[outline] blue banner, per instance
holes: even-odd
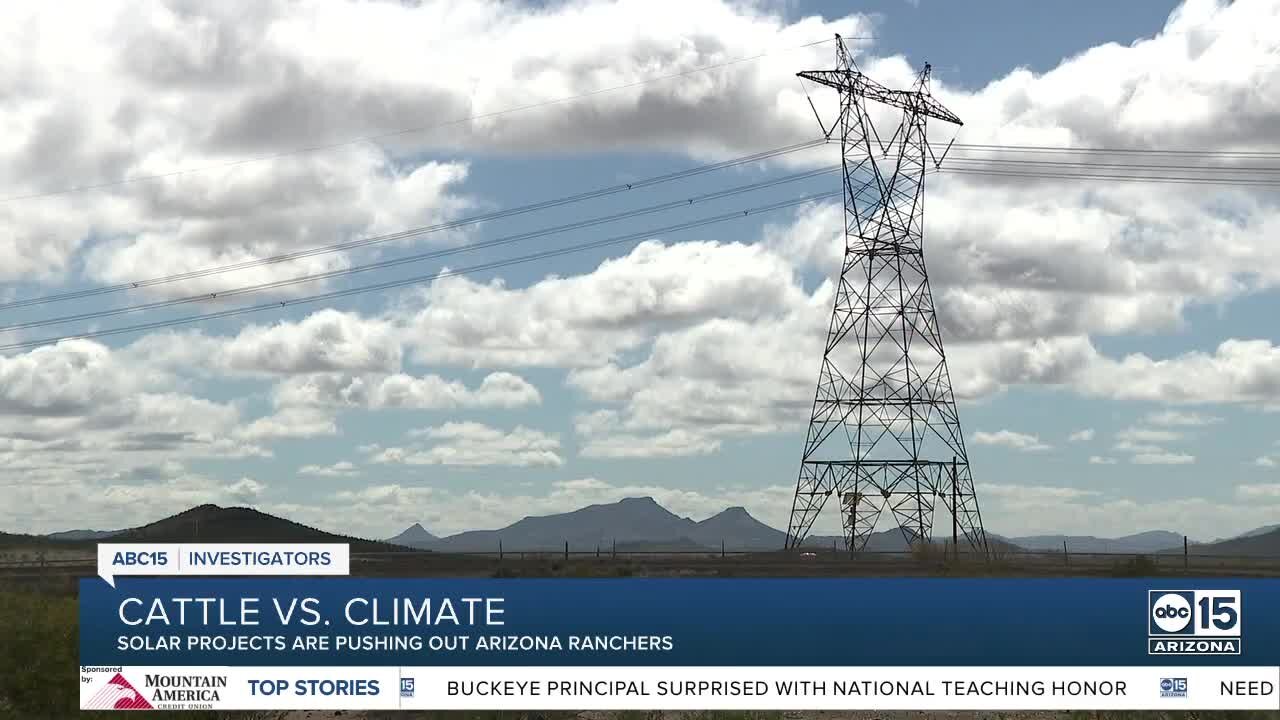
[[[82,665],[209,666],[982,666],[1280,665],[1280,579],[600,579],[118,578],[115,589],[97,577],[80,581],[80,661]]]

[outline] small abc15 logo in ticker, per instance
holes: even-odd
[[[1149,654],[1216,655],[1235,655],[1241,653],[1242,606],[1240,590],[1149,590],[1148,597]]]

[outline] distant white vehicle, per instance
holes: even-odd
[[[813,558],[811,557],[816,557],[816,553],[810,552],[802,552],[800,557]]]

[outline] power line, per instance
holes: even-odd
[[[424,275],[263,304],[82,333],[0,345],[0,351],[34,348],[70,340],[91,339],[135,332],[152,330],[242,315],[295,305],[305,304],[413,285],[442,278],[459,276],[571,254],[650,237],[658,234],[678,232],[796,206],[841,195],[842,191],[828,191],[662,227],[520,256]]]
[[[128,306],[29,321],[0,326],[0,332],[19,330],[90,320],[245,295],[312,282],[342,277],[484,249],[512,244],[517,242],[620,221],[625,219],[684,208],[700,203],[716,200],[829,174],[841,169],[840,164],[800,172],[690,197],[497,238],[467,245],[402,256],[341,269],[309,274],[238,287]]]
[[[597,198],[795,152],[818,146],[828,141],[818,139],[628,183],[600,188],[558,198],[469,217],[454,221],[320,247],[164,276],[0,303],[0,310],[12,309],[124,291],[274,264],[437,232]],[[1061,148],[1046,146],[1011,146],[955,143],[953,147],[959,151],[1051,153],[1166,153],[1186,155],[1261,158],[1273,156],[1280,159],[1280,154],[1255,151],[1234,153],[1227,151],[1100,148]],[[1021,162],[1040,165],[1075,165],[1083,167],[1114,167],[1155,169],[1176,168],[1217,172],[1224,171],[1273,172],[1276,168],[1243,167],[1219,168],[1204,166],[1143,165],[1094,163],[1066,163],[1062,161],[956,157],[956,161],[979,161],[1008,164]],[[1127,179],[1107,176],[1096,176],[1088,179]],[[1234,180],[1216,184],[1236,184]]]
[[[1220,178],[1206,177],[1143,175],[1096,174],[1086,173],[1019,172],[1013,170],[985,169],[978,167],[945,167],[939,172],[981,175],[1045,179],[1096,180],[1180,184],[1224,185],[1233,186],[1280,187],[1280,179]]]
[[[1247,157],[1280,157],[1280,151],[1248,150],[1169,149],[1139,148],[1068,147],[1064,146],[992,144],[954,143],[953,147],[957,149],[970,149],[1006,152],[1065,153],[1110,154],[1154,154]]]
[[[706,65],[675,73],[652,77],[624,84],[485,113],[474,114],[437,123],[364,136],[337,142],[296,148],[267,155],[230,161],[163,173],[129,178],[32,194],[2,197],[0,203],[7,203],[95,190],[207,171],[276,160],[295,155],[317,152],[429,131],[467,123],[581,100],[600,95],[674,79],[757,60],[776,53],[793,51],[831,42],[832,38],[779,49],[719,63]],[[872,37],[860,37],[855,40],[872,40]]]
[[[484,222],[577,203],[739,166],[809,149],[827,143],[825,139],[817,139],[763,151],[740,157],[625,183],[602,187],[552,199],[431,225],[339,243],[223,265],[146,279],[29,298],[0,303],[0,311],[126,291],[204,277],[354,249],[431,233],[455,229]]]
[[[1136,155],[1164,155],[1232,159],[1280,159],[1280,150],[1234,150],[1135,148],[1109,147],[1081,147],[1021,144],[992,144],[955,142],[950,144],[953,151],[965,150],[989,153],[1042,154]],[[897,139],[882,144],[885,149],[896,147],[901,143]]]
[[[982,158],[960,156],[951,158],[955,161],[977,163],[1036,166],[1122,169],[1127,170],[1169,170],[1215,172],[1231,172],[1276,173],[1280,172],[1280,166],[1263,166],[1237,165],[1233,166],[1159,164],[1084,162],[1026,159],[1000,158]]]
[[[669,232],[677,232],[839,196],[841,191],[829,191],[772,204],[551,250],[442,272],[245,307],[77,334],[72,334],[2,345],[0,351],[32,348],[75,339],[88,339],[194,323],[412,285],[437,279],[470,274],[598,248]],[[1220,184],[1260,184],[1280,187],[1280,181],[1255,181],[1233,179],[1077,174],[1061,174],[951,168],[943,171],[929,170],[928,175],[942,172],[1050,179],[1097,179],[1148,182],[1186,182]],[[275,287],[321,279],[321,276],[304,276],[270,283],[140,306],[8,326],[0,330],[12,330],[126,313],[187,302],[233,296],[270,287]],[[380,267],[419,261],[434,256],[466,251],[552,233],[559,228],[548,228],[529,233],[497,239],[473,246],[445,250],[373,264]],[[838,166],[803,173],[710,194],[708,196],[723,196],[835,171]],[[618,214],[627,216],[672,209],[676,206],[691,204],[689,199]],[[374,269],[368,265],[322,275],[327,276]],[[569,230],[585,223],[598,224],[603,218],[566,225]]]
[[[819,146],[828,141],[817,139],[674,172],[448,222],[237,263],[142,280],[0,303],[0,311],[130,290],[236,271],[382,243],[589,200],[775,157]],[[1054,160],[956,157],[944,172],[979,175],[1058,179],[1185,183],[1271,187],[1276,184],[1272,179],[1087,173],[1083,172],[1047,172],[1038,168],[1140,170],[1187,170],[1197,172],[1280,172],[1280,167],[1180,165],[1158,164],[1074,162]],[[237,295],[372,270],[569,230],[665,209],[685,202],[675,202],[555,227],[455,249],[432,252],[316,274],[129,307],[3,326],[0,330],[30,328],[212,299],[218,295]],[[705,199],[814,176],[804,173],[698,197]],[[1037,168],[1024,171],[989,167],[994,164]],[[1045,146],[1013,146],[1013,149],[1059,151]],[[966,149],[973,147],[999,148],[1003,146],[961,146]],[[1111,153],[1116,149],[1093,149]]]
[[[825,142],[819,139],[654,177],[436,225],[425,226],[324,247],[152,279],[2,303],[0,309],[17,308],[105,294],[214,275],[415,236],[619,193],[814,147]],[[533,231],[452,249],[438,250],[330,271],[127,307],[0,326],[0,331],[30,328],[109,316],[213,299],[220,295],[232,296],[359,273],[587,227],[819,175],[835,168],[804,172],[690,198]],[[944,171],[964,174],[1038,178],[1270,186],[1276,184],[1273,179],[1050,172],[1038,168],[1178,170],[1222,172],[1280,172],[1280,167],[1212,167],[1200,165],[1157,165],[1122,163],[1103,163],[957,157]],[[1025,165],[1036,170],[990,168],[990,164]]]

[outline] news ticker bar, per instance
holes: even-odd
[[[568,667],[81,667],[81,709],[256,710],[361,710],[365,709],[478,710],[911,710],[1280,710],[1280,667]]]

